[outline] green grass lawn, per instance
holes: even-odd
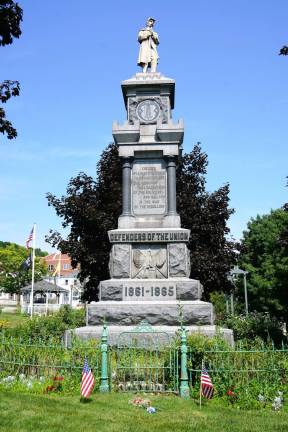
[[[17,312],[11,313],[4,312],[0,313],[0,321],[4,321],[6,322],[8,327],[15,327],[22,323],[23,323],[29,319],[30,318],[26,315],[19,313],[15,313]]]
[[[79,397],[74,396],[18,394],[7,391],[0,393],[0,432],[36,432],[40,431],[47,432],[85,432],[96,431],[102,432],[106,431],[113,432],[159,432],[164,431],[181,432],[229,432],[288,432],[288,411],[274,412],[269,410],[249,411],[243,411],[228,407],[218,407],[211,401],[200,409],[194,402],[182,400],[178,397],[172,396],[155,396],[149,397],[152,401],[152,405],[159,409],[156,414],[149,414],[142,408],[137,408],[127,403],[134,395],[120,394],[94,394],[91,403],[79,403]]]

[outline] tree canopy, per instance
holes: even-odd
[[[227,239],[230,231],[227,225],[228,220],[234,210],[229,207],[229,187],[228,183],[212,193],[206,191],[206,181],[205,176],[207,172],[208,162],[207,154],[202,151],[199,142],[190,153],[186,154],[180,159],[177,171],[177,209],[181,217],[181,222],[182,226],[191,230],[190,240],[188,245],[191,253],[191,278],[199,279],[204,287],[204,294],[207,300],[210,292],[222,290],[227,291],[231,289],[230,283],[227,279],[227,273],[235,259],[235,242]]]
[[[249,309],[261,312],[267,312],[281,320],[288,323],[288,244],[287,240],[288,224],[288,212],[286,207],[271,211],[270,214],[259,216],[249,222],[247,231],[244,231],[244,235],[240,259],[240,264],[242,268],[249,272],[247,281]]]
[[[23,16],[23,11],[17,3],[11,0],[0,0],[0,46],[8,45],[13,43],[14,38],[19,38],[22,32],[20,26]],[[11,97],[19,95],[20,89],[19,82],[14,80],[4,80],[0,85],[0,101],[2,104],[7,102]],[[0,106],[0,133],[5,134],[9,140],[17,137],[17,132],[10,121],[6,119],[6,114],[4,109]]]
[[[284,56],[288,55],[288,46],[285,45],[280,49],[279,54],[280,55],[286,55]]]
[[[97,176],[96,180],[82,172],[69,181],[66,195],[58,198],[51,193],[47,193],[48,205],[54,207],[57,214],[62,220],[63,227],[70,227],[70,233],[64,239],[59,232],[51,230],[47,240],[52,246],[56,247],[63,253],[69,254],[74,268],[79,262],[81,269],[79,275],[81,281],[85,283],[84,298],[89,301],[98,299],[98,285],[101,280],[109,279],[108,263],[111,246],[108,239],[107,231],[117,227],[117,221],[121,211],[121,166],[116,145],[110,144],[103,152],[97,166]],[[204,286],[206,299],[211,291],[220,290],[226,290],[230,288],[226,275],[231,265],[234,261],[234,243],[227,240],[228,232],[227,221],[233,210],[228,208],[229,198],[229,187],[226,185],[211,193],[207,192],[205,188],[205,178],[208,162],[207,155],[201,151],[200,144],[197,144],[192,151],[180,158],[177,170],[177,189],[178,209],[182,222],[182,226],[191,230],[191,237],[189,245],[191,252],[191,277],[200,279]]]
[[[29,270],[26,265],[23,265],[29,254],[26,248],[13,243],[0,241],[0,289],[2,289],[6,292],[20,294],[20,289],[25,286],[31,283],[31,267]],[[48,254],[36,248],[35,253],[36,257],[35,262],[35,281],[43,279],[47,272],[46,264],[40,258]]]

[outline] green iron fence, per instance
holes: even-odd
[[[180,329],[180,343],[173,345],[166,332],[157,332],[144,321],[139,326],[128,332],[121,333],[116,346],[108,346],[108,329],[104,323],[101,341],[84,341],[74,338],[68,348],[61,342],[55,340],[34,342],[18,338],[6,336],[3,331],[0,335],[0,377],[11,375],[21,375],[52,377],[58,374],[66,376],[72,376],[75,382],[80,382],[84,359],[86,357],[96,379],[97,387],[101,392],[114,391],[126,392],[130,391],[139,392],[175,393],[184,398],[188,398],[190,393],[199,388],[202,359],[204,360],[216,390],[216,395],[223,396],[230,387],[246,388],[260,382],[263,387],[288,384],[288,347],[283,345],[281,349],[276,349],[272,344],[270,348],[264,347],[253,350],[243,349],[240,345],[234,349],[217,349],[210,350],[192,349],[187,346],[186,333],[184,328]]]
[[[75,339],[68,350],[63,343],[55,340],[46,341],[37,340],[37,343],[18,337],[7,337],[3,331],[0,337],[0,370],[1,374],[12,375],[18,375],[23,374],[27,375],[48,377],[59,374],[72,375],[76,375],[81,376],[85,356],[91,368],[93,368],[95,377],[100,377],[101,371],[101,361],[100,357],[101,353],[100,347],[98,342],[92,342],[86,343]]]
[[[110,347],[110,366],[113,389],[117,391],[128,392],[128,391],[141,392],[178,393],[178,351],[177,347],[172,346],[168,334],[164,332],[156,331],[147,322],[143,321],[135,329],[121,333],[116,347]]]
[[[281,349],[276,349],[272,344],[270,348],[266,347],[254,349],[243,349],[239,346],[234,349],[229,350],[217,349],[212,350],[198,351],[191,349],[188,352],[188,368],[189,384],[191,388],[199,388],[199,384],[201,372],[201,365],[203,359],[213,383],[216,390],[216,394],[220,396],[226,394],[227,390],[231,388],[246,388],[253,387],[257,382],[257,388],[265,389],[265,387],[288,385],[288,348],[283,345]]]

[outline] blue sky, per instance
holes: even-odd
[[[44,194],[49,191],[59,196],[64,194],[69,179],[83,171],[95,177],[96,164],[102,151],[112,139],[111,130],[113,120],[125,121],[125,114],[120,85],[121,81],[130,77],[139,70],[136,64],[138,50],[137,33],[150,15],[157,19],[155,29],[160,35],[160,56],[159,71],[176,80],[176,102],[173,119],[183,118],[185,126],[184,150],[189,152],[198,140],[209,157],[207,189],[211,191],[228,182],[231,189],[231,205],[236,211],[230,221],[231,234],[239,239],[250,218],[279,207],[288,201],[286,183],[288,151],[287,141],[288,77],[288,57],[278,56],[279,47],[288,43],[287,17],[288,13],[288,0],[218,0],[187,0],[150,2],[78,0],[52,0],[46,1],[18,0],[24,10],[23,35],[10,46],[0,48],[0,79],[18,79],[21,84],[21,96],[6,103],[7,116],[18,129],[18,139],[11,141],[0,135],[0,240],[24,244],[33,223],[37,223],[37,246],[49,251],[51,247],[43,241],[50,228],[61,229],[60,220],[48,205]]]

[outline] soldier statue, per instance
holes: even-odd
[[[155,22],[154,18],[149,17],[146,24],[146,28],[141,29],[138,34],[138,40],[140,44],[140,47],[138,59],[138,66],[142,67],[143,73],[146,73],[149,66],[151,73],[156,72],[159,57],[157,51],[157,46],[159,42],[158,34],[152,30]]]

